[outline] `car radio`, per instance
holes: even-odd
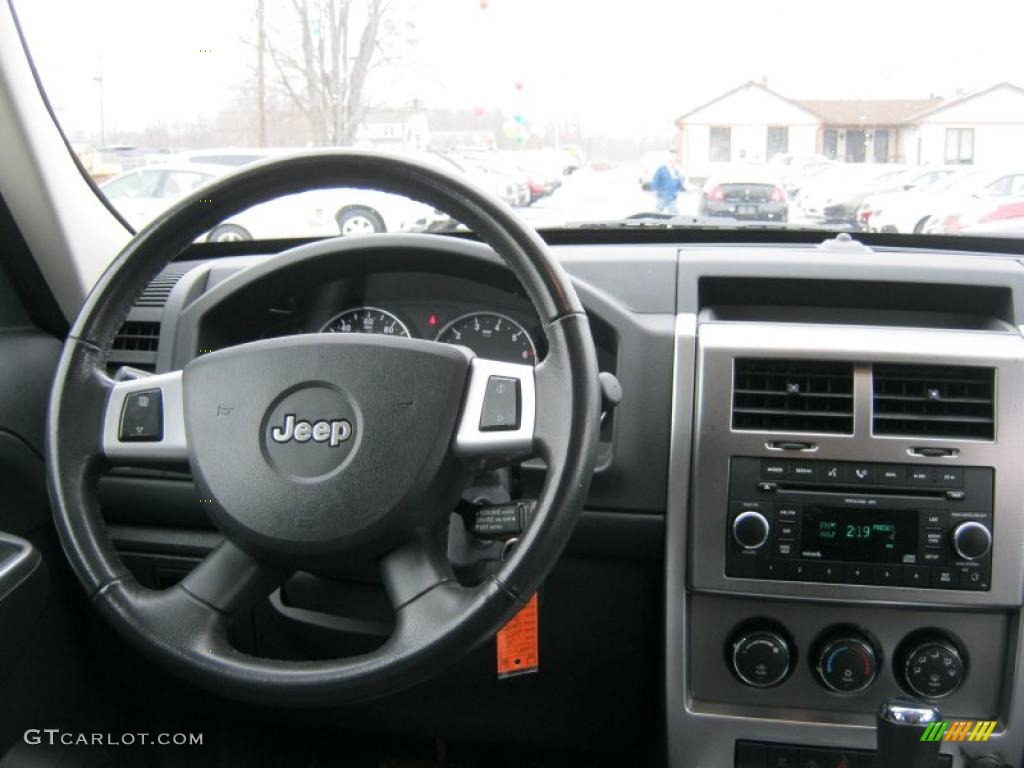
[[[726,577],[941,589],[986,590],[990,588],[993,519],[993,473],[991,468],[862,462],[731,457],[728,501]]]

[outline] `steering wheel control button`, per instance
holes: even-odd
[[[754,687],[765,688],[777,685],[787,677],[791,669],[791,652],[788,643],[780,633],[768,629],[742,634],[733,642],[731,658],[733,670],[737,676],[744,684]]]
[[[927,698],[934,699],[946,697],[955,692],[963,682],[965,675],[965,667],[958,649],[953,642],[944,638],[935,638],[916,645],[907,652],[902,671],[904,685],[911,693]]]
[[[480,419],[479,427],[481,431],[515,430],[519,428],[520,397],[518,379],[500,376],[490,376],[486,385]]]
[[[957,525],[953,532],[953,546],[958,555],[965,560],[977,560],[986,556],[991,549],[992,539],[990,531],[983,524],[973,521],[969,521]]]
[[[119,431],[119,439],[124,442],[159,442],[163,437],[162,391],[157,388],[126,394],[123,404]]]
[[[759,549],[767,542],[770,531],[770,526],[766,517],[760,512],[749,510],[737,515],[733,522],[732,530],[735,541],[744,549],[753,550]]]
[[[821,643],[817,654],[816,669],[819,678],[824,686],[834,692],[847,694],[860,692],[868,688],[876,679],[878,672],[877,656],[871,643],[865,638],[852,634],[831,636]]]

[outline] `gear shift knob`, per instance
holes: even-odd
[[[940,712],[937,707],[921,703],[908,698],[890,698],[883,701],[877,716],[877,752],[875,768],[937,768],[940,742],[921,741],[922,736],[930,724],[939,720]]]

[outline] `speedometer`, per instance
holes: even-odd
[[[467,346],[479,357],[497,361],[532,365],[536,363],[537,355],[534,343],[527,331],[517,322],[506,316],[491,312],[475,312],[456,318],[446,325],[437,336],[437,341]]]
[[[395,315],[385,310],[373,307],[359,307],[346,310],[333,317],[321,328],[321,332],[382,334],[387,335],[405,337],[411,337],[408,327]]]

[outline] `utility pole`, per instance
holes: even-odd
[[[264,0],[257,0],[257,22],[258,26],[257,37],[257,122],[258,146],[265,147],[267,142],[266,129],[265,98],[265,72],[264,57],[266,45],[264,5]]]
[[[105,110],[104,105],[103,76],[99,75],[92,78],[98,85],[99,111],[100,141],[99,143],[101,147],[106,145],[105,130]]]

